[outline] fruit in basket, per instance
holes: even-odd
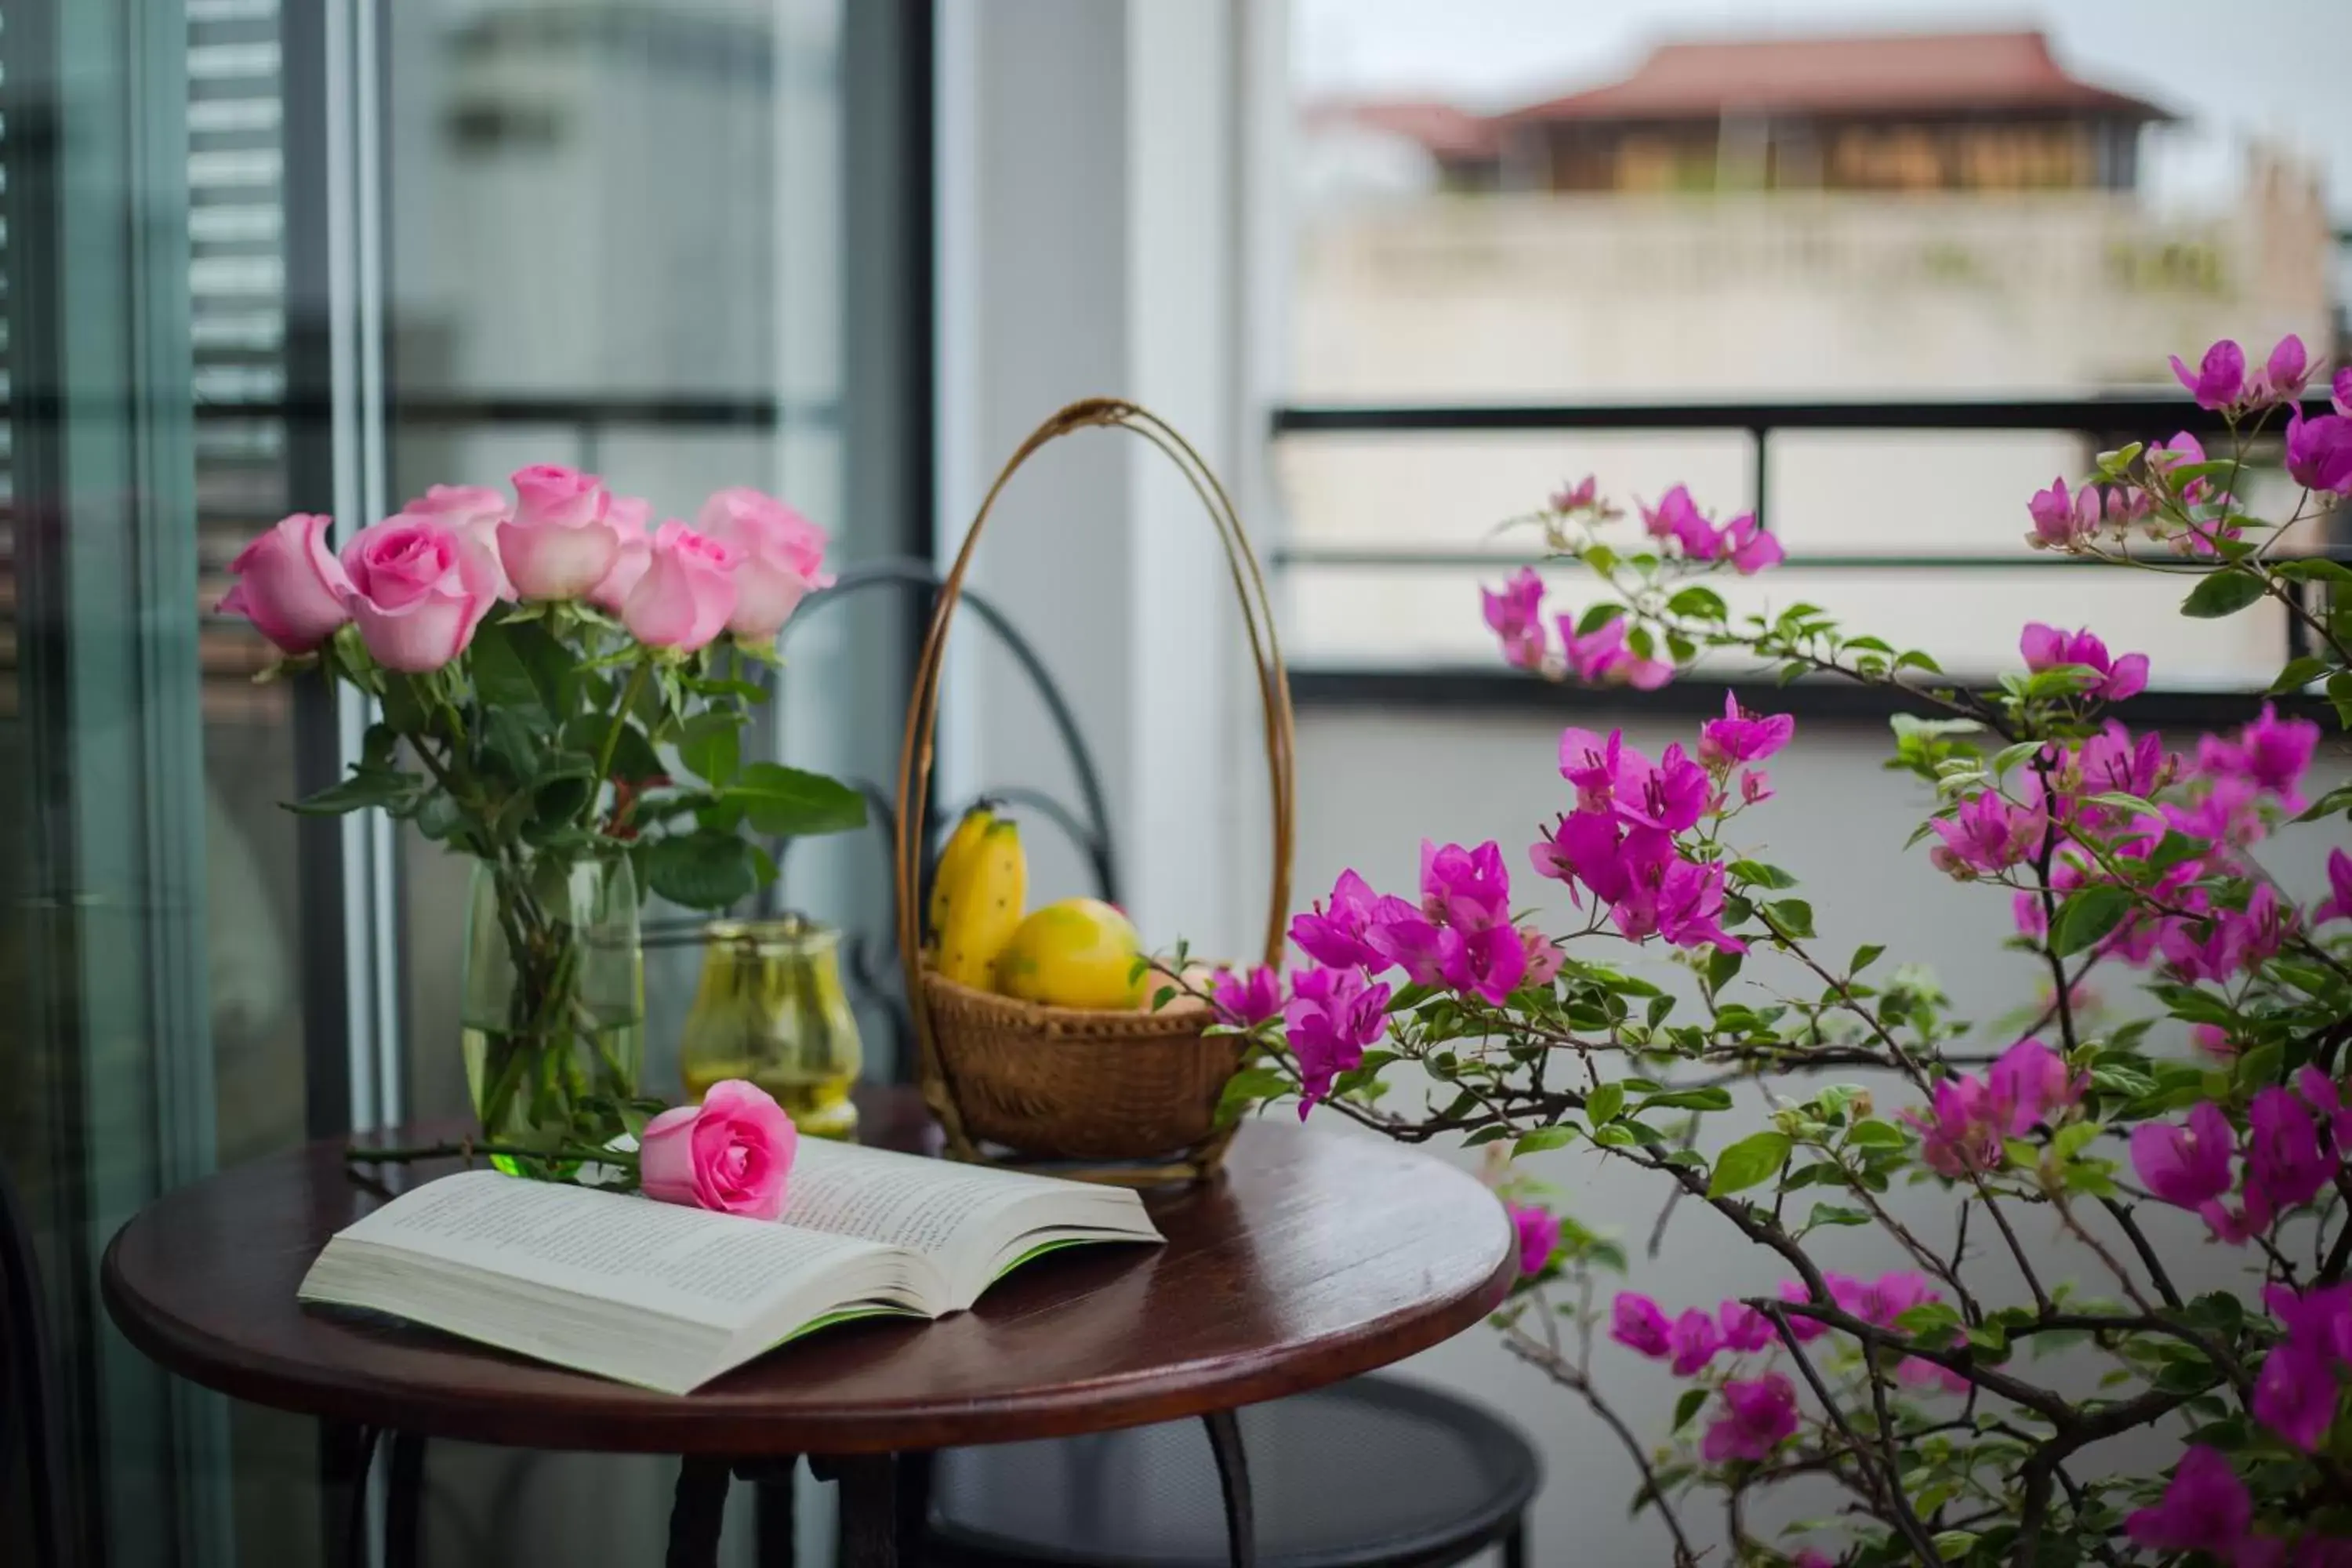
[[[996,821],[992,805],[984,799],[973,805],[964,814],[942,850],[936,869],[929,905],[926,935],[933,942],[937,942],[945,926],[950,889],[968,880],[974,854],[988,828]]]
[[[1143,1002],[1150,976],[1137,972],[1143,954],[1137,930],[1118,910],[1097,899],[1074,898],[1044,906],[1023,920],[997,961],[995,986],[1003,994],[1051,1005],[1088,1009],[1132,1009]]]
[[[939,919],[939,971],[946,978],[974,988],[987,989],[999,959],[1023,921],[1026,890],[1026,865],[1016,822],[997,818],[982,829],[955,880],[950,882],[943,868],[940,884],[946,896]]]

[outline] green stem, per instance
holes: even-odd
[[[608,779],[620,736],[650,669],[650,656],[635,664],[617,702],[599,752],[596,773],[596,786],[592,790],[583,826],[593,824],[597,805],[601,799],[603,783]]]
[[[472,1158],[476,1156],[503,1156],[552,1163],[569,1161],[604,1163],[625,1168],[635,1168],[639,1159],[637,1152],[567,1143],[553,1150],[532,1148],[467,1140],[454,1142],[386,1147],[348,1145],[343,1154],[348,1163],[402,1163],[449,1158]]]

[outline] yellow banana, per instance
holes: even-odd
[[[939,969],[945,977],[973,988],[988,989],[996,963],[1024,918],[1026,886],[1026,866],[1016,823],[1002,818],[989,825],[982,832],[958,884],[947,885],[947,900],[940,922]]]
[[[966,811],[942,850],[934,873],[934,880],[928,909],[927,935],[935,943],[944,928],[951,892],[967,879],[974,850],[995,819],[992,806],[983,800]]]

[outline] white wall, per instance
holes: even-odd
[[[940,546],[943,562],[958,548],[997,468],[1039,422],[1065,403],[1093,395],[1127,396],[1165,416],[1221,472],[1232,472],[1235,447],[1233,143],[1233,5],[1173,0],[948,0],[940,12],[941,434]],[[1105,779],[1130,911],[1155,947],[1185,936],[1209,951],[1229,948],[1262,917],[1238,921],[1224,858],[1201,848],[1234,843],[1243,795],[1234,777],[1232,695],[1244,666],[1222,556],[1190,490],[1157,452],[1118,432],[1082,432],[1033,458],[992,519],[971,579],[1030,637],[1072,703]],[[1074,801],[1070,775],[1035,699],[968,618],[957,623],[941,751],[951,796],[1005,784],[1031,784]],[[1032,822],[1032,903],[1086,890],[1078,859]]]

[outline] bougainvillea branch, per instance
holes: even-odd
[[[1730,1561],[1772,1564],[2215,1561],[2252,1568],[2352,1563],[2352,1087],[2340,1075],[2352,1028],[2352,785],[2305,798],[2321,725],[2267,701],[2242,725],[2176,751],[2116,717],[2157,662],[2079,627],[2023,626],[2017,669],[1979,684],[1951,679],[1930,653],[1849,631],[1816,605],[1737,615],[1706,578],[1769,571],[1781,552],[1748,515],[1718,523],[1680,486],[1625,515],[1588,479],[1525,520],[1592,592],[1569,613],[1548,613],[1543,574],[1521,570],[1483,601],[1506,660],[1536,677],[1646,692],[1719,655],[1782,678],[1839,679],[1899,692],[1892,763],[1932,791],[1914,843],[1968,895],[2007,898],[2021,951],[2048,990],[2022,1031],[1961,1020],[1929,973],[1867,943],[1841,963],[1825,953],[1794,873],[1742,851],[1743,816],[1775,796],[1766,763],[1795,740],[1792,721],[1738,703],[1653,758],[1618,731],[1562,732],[1560,813],[1538,830],[1523,864],[1563,894],[1559,919],[1516,902],[1501,847],[1425,843],[1415,895],[1385,894],[1352,871],[1292,924],[1300,966],[1204,989],[1252,1055],[1227,1094],[1230,1115],[1277,1101],[1339,1114],[1398,1140],[1487,1147],[1520,1235],[1523,1289],[1499,1317],[1514,1353],[1586,1401],[1634,1455],[1680,1563],[1706,1555],[1677,1500],[1718,1495]],[[2292,338],[2257,365],[2227,342],[2177,367],[2187,391],[2231,427],[2219,458],[2187,434],[2099,455],[2094,473],[2031,497],[2029,544],[2090,562],[2182,576],[2185,616],[2210,620],[2274,602],[2308,634],[2270,693],[2352,724],[2352,567],[2291,551],[2284,532],[2352,497],[2352,369],[2334,376],[2332,409],[2305,405],[2308,361]],[[1677,1202],[1706,1210],[1788,1272],[1779,1290],[1679,1310],[1624,1289],[1605,1309],[1608,1337],[1687,1381],[1666,1440],[1646,1451],[1594,1383],[1595,1276],[1627,1267],[1621,1246],[1576,1222],[1515,1159],[1574,1146],[1663,1184],[1652,1254]],[[1851,1505],[1817,1542],[1759,1539],[1748,1500],[1797,1476],[1832,1479]],[[1843,1227],[1880,1233],[1910,1266],[1866,1279],[1824,1268],[1813,1238]],[[2196,1215],[2229,1282],[2192,1293],[2187,1257],[2142,1221],[2148,1205]],[[2250,852],[2293,831],[2329,890],[2300,905]],[[2284,526],[2253,516],[2241,492],[2273,459],[2302,492]],[[2116,1017],[2084,990],[2091,973],[2137,972],[2150,1008]],[[2158,1425],[2180,1441],[2151,1469],[2086,1450]],[[1948,1248],[1894,1193],[1924,1183],[1956,1205]],[[2040,1357],[2079,1343],[2113,1363],[2095,1393]],[[1610,944],[1666,955],[1688,978],[1672,989],[1615,963]],[[1843,1070],[1884,1071],[1906,1103],[1886,1113]],[[1720,1131],[1742,1088],[1762,1100],[1763,1123]],[[1583,1353],[1563,1352],[1554,1316],[1574,1320]],[[2054,1253],[2028,1245],[2038,1215]]]

